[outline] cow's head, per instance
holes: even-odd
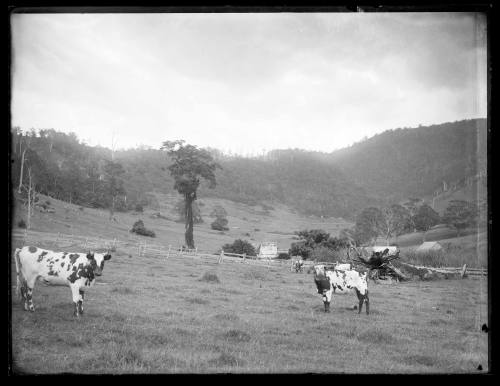
[[[324,276],[326,275],[325,266],[323,265],[315,265],[314,268],[314,272],[315,276]]]
[[[98,253],[94,253],[88,252],[87,257],[89,259],[90,265],[92,269],[94,274],[97,276],[101,276],[104,266],[104,262],[107,260],[111,259],[111,255],[108,251],[106,254]]]

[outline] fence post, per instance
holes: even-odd
[[[169,246],[167,254],[167,260],[169,257],[171,249],[171,245],[169,243]]]
[[[464,264],[464,265],[461,270],[461,275],[460,273],[462,280],[465,277],[467,268],[467,264]]]
[[[244,253],[243,256],[243,263],[246,263],[246,253]]]
[[[221,252],[218,262],[220,264],[222,262],[224,254],[224,252],[222,249]]]

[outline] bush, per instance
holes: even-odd
[[[46,200],[45,204],[47,205],[51,205],[51,201],[50,200]]]
[[[216,283],[220,283],[220,281],[216,273],[210,272],[205,272],[203,276],[201,277],[200,281]]]
[[[212,230],[225,231],[229,230],[229,229],[226,225],[228,224],[228,220],[224,218],[217,218],[211,225]]]
[[[155,237],[155,232],[151,230],[146,229],[142,220],[137,220],[133,225],[133,227],[130,232],[145,236],[151,237]]]
[[[255,249],[252,244],[244,240],[238,239],[231,244],[227,244],[223,245],[222,250],[223,248],[224,252],[230,253],[241,254],[245,254],[249,256],[256,256],[256,252]]]
[[[135,207],[135,211],[137,212],[141,212],[142,214],[143,210],[143,205],[141,204],[136,204]]]
[[[287,253],[279,253],[277,259],[290,259],[290,255]]]
[[[26,228],[26,224],[24,220],[22,219],[17,223],[19,224],[17,224],[19,228]]]

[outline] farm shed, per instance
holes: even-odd
[[[434,241],[430,241],[428,242],[423,242],[416,250],[416,252],[422,252],[435,251],[439,251],[443,249],[443,247],[438,242]]]
[[[270,259],[274,258],[278,256],[278,250],[277,243],[275,242],[262,242],[259,247],[259,252],[257,256],[259,258]]]

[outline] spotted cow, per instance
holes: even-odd
[[[302,272],[304,264],[304,261],[302,259],[298,260],[292,261],[291,267],[291,271],[294,272],[299,273],[297,272]]]
[[[325,312],[330,312],[330,304],[333,292],[336,291],[342,292],[355,291],[359,302],[358,313],[361,313],[363,303],[365,303],[366,314],[369,314],[369,303],[367,277],[367,273],[361,273],[355,270],[341,270],[336,268],[333,270],[327,270],[324,265],[314,265],[314,278],[318,293],[322,295],[323,299]]]
[[[17,292],[24,301],[24,310],[36,311],[32,299],[32,295],[35,283],[37,279],[43,283],[49,285],[61,285],[70,287],[75,308],[74,314],[78,316],[83,313],[83,306],[84,292],[85,288],[92,286],[95,282],[95,277],[102,275],[105,261],[111,258],[111,254],[87,253],[56,252],[31,246],[24,246],[23,248],[15,250],[15,258],[17,277]]]

